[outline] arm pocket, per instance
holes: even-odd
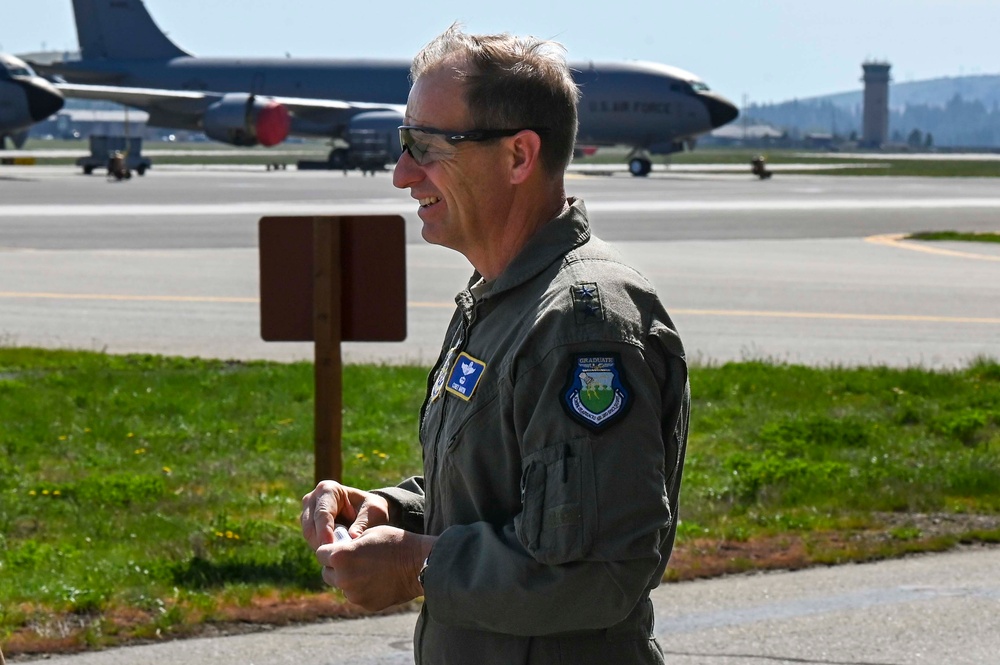
[[[597,527],[596,494],[590,440],[577,439],[548,447],[523,459],[521,484],[522,511],[515,519],[515,529],[521,543],[535,559],[542,563],[554,565],[581,559],[589,553]]]

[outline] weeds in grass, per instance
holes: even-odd
[[[183,632],[195,623],[229,617],[277,594],[315,594],[323,589],[318,566],[298,531],[299,498],[312,486],[312,367],[306,364],[247,363],[0,348],[0,635],[31,631],[59,636],[74,625],[78,641],[100,645],[127,637]],[[1000,514],[1000,364],[985,357],[960,370],[809,368],[760,361],[691,368],[694,405],[677,541],[749,544],[763,537],[801,544],[816,535],[870,528],[872,510]],[[414,436],[428,370],[414,367],[346,366],[344,381],[344,481],[357,487],[382,487],[419,472],[422,458]],[[856,544],[819,545],[803,555],[818,561],[879,555]],[[897,552],[929,542],[919,528],[905,525],[890,530],[884,550]],[[968,537],[998,540],[988,528]],[[323,596],[324,605],[336,605],[336,596]],[[750,555],[740,565],[755,566]]]

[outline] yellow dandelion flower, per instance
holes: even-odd
[[[234,534],[233,537],[233,539],[238,540],[240,539],[240,536],[238,534]]]
[[[52,492],[53,496],[59,496],[61,495],[61,491],[59,490],[55,490]]]
[[[378,455],[381,459],[387,459],[388,457],[388,455],[387,454],[383,452],[379,452]]]
[[[84,428],[84,432],[86,433],[90,433],[92,431],[91,428],[87,427],[89,428]]]
[[[68,437],[65,435],[60,435],[58,438],[58,440],[62,441],[66,441]]]
[[[145,454],[148,451],[144,448],[139,448],[134,451],[134,454],[139,455]]]
[[[367,456],[363,453],[357,453],[355,457],[359,460],[364,460],[366,457]]]
[[[129,432],[127,435],[128,438],[133,438],[135,436],[133,432]]]
[[[162,470],[165,474],[169,474],[168,475],[172,473],[172,469],[168,466],[164,466],[163,468],[162,466]]]
[[[232,539],[234,534],[233,533],[232,531],[228,531],[228,529],[225,533],[226,538],[228,539]]]
[[[42,491],[42,494],[47,496],[50,493],[49,490],[46,489]]]
[[[224,537],[224,534],[222,532],[216,531],[215,534],[216,537],[220,538]]]
[[[36,496],[37,494],[37,492],[33,489],[28,492],[30,496]]]

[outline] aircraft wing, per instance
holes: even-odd
[[[165,90],[101,85],[92,85],[61,83],[54,83],[55,87],[62,92],[65,97],[98,100],[111,101],[143,109],[158,108],[178,112],[189,111],[193,113],[206,109],[222,96],[196,91]]]
[[[387,110],[405,114],[405,105],[383,104],[342,100],[302,98],[262,95],[256,97],[247,93],[228,93],[96,85],[57,83],[56,86],[66,97],[112,101],[144,110],[150,114],[150,123],[171,126],[182,124],[191,128],[200,126],[203,117],[222,104],[243,105],[251,98],[279,104],[287,110],[291,118],[292,134],[336,136],[351,117],[361,112]]]

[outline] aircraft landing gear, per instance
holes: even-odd
[[[633,176],[640,177],[648,176],[652,169],[652,162],[648,153],[643,150],[636,150],[628,155],[628,165],[629,171]]]
[[[338,147],[331,150],[328,158],[329,168],[332,170],[342,170],[346,176],[349,165],[348,149]]]

